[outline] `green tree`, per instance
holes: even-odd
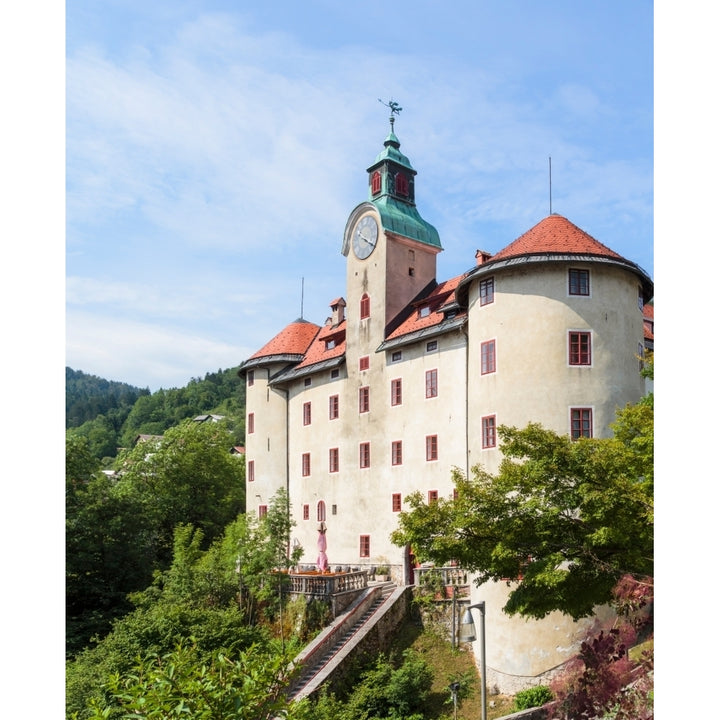
[[[613,601],[612,589],[625,574],[647,582],[653,576],[653,468],[652,457],[653,415],[651,399],[619,410],[613,438],[572,440],[533,423],[522,429],[499,427],[504,457],[496,477],[475,466],[470,479],[455,470],[456,499],[427,504],[419,492],[408,497],[411,510],[401,513],[392,541],[400,546],[411,545],[419,558],[440,563],[455,560],[463,567],[477,573],[479,583],[510,578],[516,579],[504,611],[538,619],[557,609],[577,619],[592,614],[594,606]]]
[[[214,651],[209,658],[187,643],[180,643],[173,651],[163,654],[149,654],[137,663],[132,672],[124,676],[116,675],[110,678],[108,685],[112,698],[111,705],[95,700],[90,720],[106,720],[114,710],[121,709],[123,717],[144,718],[173,718],[257,720],[281,716],[292,720],[303,709],[287,700],[285,691],[290,679],[291,658],[277,649],[255,646],[234,655],[222,650]]]
[[[154,445],[141,442],[119,458],[123,476],[118,484],[123,491],[141,498],[154,518],[159,537],[160,562],[166,566],[171,559],[174,531],[177,524],[190,524],[202,531],[205,547],[222,534],[224,529],[245,508],[245,468],[243,460],[230,453],[230,438],[223,423],[197,423],[186,420],[182,425],[172,428]]]
[[[98,463],[91,453],[86,439],[75,435],[71,431],[66,434],[66,544],[65,562],[66,582],[66,641],[68,653],[72,654],[85,645],[93,634],[105,634],[109,629],[111,620],[132,608],[127,599],[127,593],[145,588],[152,579],[155,535],[151,522],[142,503],[136,496],[119,493],[114,481],[98,471]]]

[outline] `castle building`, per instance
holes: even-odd
[[[291,323],[243,363],[238,373],[246,379],[247,512],[262,515],[279,488],[288,490],[294,522],[293,541],[306,549],[301,563],[315,563],[318,523],[325,522],[329,566],[389,566],[397,583],[412,583],[412,549],[393,546],[388,539],[408,493],[421,490],[429,500],[453,495],[452,468],[469,472],[476,463],[495,473],[501,460],[496,431],[499,425],[523,427],[532,421],[569,436],[609,437],[617,408],[640,399],[647,390],[638,369],[644,347],[651,347],[653,282],[647,273],[560,215],[552,213],[494,255],[477,250],[474,267],[455,278],[437,281],[435,264],[442,247],[437,230],[421,217],[415,203],[415,170],[400,148],[391,117],[391,130],[368,172],[368,199],[349,212],[341,252],[347,258],[345,295],[330,302],[331,314],[322,327],[301,318]]]

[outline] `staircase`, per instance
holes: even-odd
[[[370,587],[354,603],[303,650],[294,661],[294,665],[302,668],[298,677],[292,684],[288,693],[289,700],[298,700],[313,693],[327,680],[343,661],[357,646],[360,641],[385,614],[399,597],[403,594],[404,588],[397,589],[395,583],[387,582]]]

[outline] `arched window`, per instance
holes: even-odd
[[[360,319],[368,318],[370,315],[370,299],[367,293],[364,293],[361,298],[360,303]]]
[[[326,519],[326,507],[324,501],[320,500],[317,505],[317,518],[318,522],[324,522]]]
[[[381,176],[379,172],[375,171],[371,178],[371,193],[374,195],[380,192],[381,188]]]
[[[408,194],[408,181],[406,176],[404,173],[398,172],[395,177],[396,183],[396,193],[400,195],[407,196]]]

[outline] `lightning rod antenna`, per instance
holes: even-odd
[[[552,214],[552,173],[551,156],[549,156],[549,198],[550,214]]]
[[[302,277],[301,280],[301,305],[300,320],[304,319],[303,315],[304,309],[304,277]]]

